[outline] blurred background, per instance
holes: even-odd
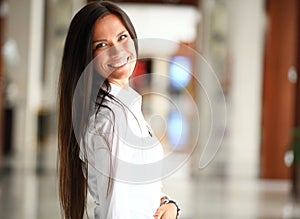
[[[141,59],[135,72],[136,76],[147,75],[140,80],[134,80],[133,86],[142,93],[154,90],[170,98],[175,106],[182,105],[184,113],[179,113],[164,98],[144,96],[143,112],[166,148],[181,156],[192,155],[174,173],[163,180],[165,192],[180,203],[183,210],[181,219],[246,218],[300,218],[300,83],[298,77],[300,62],[300,2],[296,0],[124,0],[116,1],[128,14],[136,28],[139,38],[160,38],[177,44],[167,49],[147,47],[140,52]],[[57,147],[57,101],[56,97],[57,83],[64,40],[72,17],[87,1],[81,0],[0,0],[0,219],[11,219],[19,218],[30,219],[61,218],[57,189],[56,161]],[[210,138],[222,139],[220,147],[210,163],[204,169],[198,166],[211,125],[207,98],[221,114],[213,116],[216,130]],[[202,76],[199,65],[199,53],[211,65],[223,90],[221,97],[214,82]],[[213,94],[206,98],[197,79]],[[195,114],[199,115],[201,123],[200,132],[193,131],[200,125],[193,122]],[[193,153],[188,152],[194,147],[189,141],[197,136],[197,146]],[[165,80],[155,77],[153,73],[159,73],[165,76]],[[226,115],[222,103],[223,94],[226,101]],[[173,63],[179,63],[184,69]],[[196,107],[190,105],[195,102]]]

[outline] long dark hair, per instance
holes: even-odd
[[[85,69],[93,59],[93,40],[94,28],[96,21],[110,14],[114,14],[119,17],[128,31],[132,39],[135,40],[136,51],[137,51],[136,32],[129,18],[123,10],[114,3],[107,1],[96,1],[89,3],[76,13],[71,22],[65,42],[58,85],[58,161],[59,195],[63,217],[67,219],[82,219],[86,208],[87,186],[87,182],[85,178],[87,169],[82,168],[82,162],[79,157],[80,150],[78,139],[74,131],[72,121],[72,107],[74,94],[77,84]],[[87,121],[84,116],[86,106],[91,104],[89,102],[82,106],[82,110],[78,110],[84,115],[79,119],[81,128],[79,139],[82,134],[82,130],[87,126]],[[92,87],[87,87],[90,91],[84,91],[84,95],[91,95]],[[110,89],[109,82],[105,80],[106,87]],[[86,100],[90,101],[92,97],[84,97]],[[91,86],[101,86],[94,83]],[[103,94],[102,101],[107,94]],[[102,102],[100,100],[100,108]]]

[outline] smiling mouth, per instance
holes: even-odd
[[[111,68],[119,68],[125,65],[129,62],[129,57],[125,58],[121,60],[120,61],[115,63],[109,64],[107,65]]]

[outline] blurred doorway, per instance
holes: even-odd
[[[3,118],[4,106],[3,102],[4,100],[4,70],[4,63],[2,53],[2,49],[4,42],[4,33],[5,25],[4,27],[6,14],[5,6],[6,8],[5,2],[4,0],[0,0],[0,159],[3,152],[4,143],[3,134],[4,116]]]

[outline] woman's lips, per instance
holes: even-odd
[[[129,60],[129,57],[122,59],[121,60],[114,63],[111,63],[107,65],[111,68],[118,68],[123,66],[127,64]]]

